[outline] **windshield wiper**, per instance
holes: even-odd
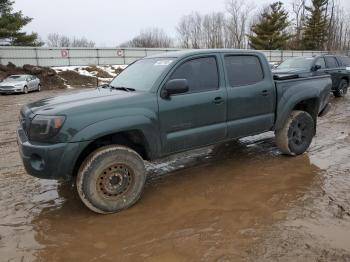
[[[119,86],[113,86],[109,84],[105,84],[101,87],[104,88],[109,88],[113,89],[120,90],[128,92],[135,91],[135,90],[136,89],[127,87]]]

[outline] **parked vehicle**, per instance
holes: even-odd
[[[24,106],[20,113],[21,118],[17,133],[18,144],[25,168],[29,174],[40,178],[51,179],[76,178],[76,186],[82,201],[92,210],[99,213],[111,213],[130,207],[139,199],[146,179],[144,160],[150,161],[179,152],[269,131],[275,131],[277,144],[283,153],[289,155],[299,155],[306,151],[315,135],[317,118],[327,113],[332,79],[327,75],[288,80],[274,81],[269,64],[261,52],[251,51],[219,49],[217,50],[197,50],[173,52],[149,57],[139,60],[128,67],[109,84],[94,90],[48,98]]]
[[[296,57],[288,59],[283,62],[275,69],[273,69],[273,73],[278,75],[287,74],[296,74],[300,77],[312,76],[324,74],[330,74],[332,79],[332,91],[335,97],[343,97],[347,92],[350,81],[350,58],[346,56],[322,55],[323,56],[309,57]]]
[[[35,76],[31,75],[11,75],[3,80],[0,84],[0,93],[7,93],[5,94],[14,93],[24,93],[26,94],[31,91],[39,91],[41,90],[41,86],[40,79]]]

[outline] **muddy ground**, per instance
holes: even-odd
[[[69,91],[57,90],[25,95],[0,96],[0,261],[350,261],[350,95],[341,99],[332,99],[333,108],[327,116],[319,120],[317,135],[308,153],[297,157],[282,156],[274,144],[273,134],[268,133],[234,142],[202,149],[179,155],[148,165],[149,178],[142,199],[133,207],[118,214],[102,216],[93,213],[83,206],[71,185],[33,178],[25,173],[18,154],[15,136],[19,109],[24,104],[36,99]]]

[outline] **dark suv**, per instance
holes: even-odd
[[[332,90],[333,94],[337,97],[342,97],[346,95],[347,91],[350,81],[350,58],[346,56],[322,55],[323,56],[309,57],[296,57],[288,59],[281,63],[277,68],[273,70],[273,73],[278,75],[289,74],[287,75],[294,74],[300,77],[314,76],[326,74],[330,74],[332,79]]]

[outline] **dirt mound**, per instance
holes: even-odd
[[[112,78],[114,77],[107,72],[95,66],[90,66],[88,67],[82,68],[85,70],[89,72],[94,74],[94,76],[101,78]]]
[[[119,67],[115,69],[114,72],[116,75],[119,75],[124,69],[120,67]]]
[[[73,87],[93,87],[97,86],[97,79],[94,77],[82,75],[75,71],[71,70],[68,70],[66,71],[57,72],[59,76],[64,79],[65,84],[69,85]]]
[[[11,63],[7,63],[9,64],[7,66],[3,65],[0,65],[0,81],[8,76],[16,74],[28,74],[37,76],[41,81],[42,87],[44,89],[50,89],[65,88],[64,80],[59,76],[57,74],[54,70],[48,67],[44,67],[29,65],[27,64],[22,67],[18,67]]]

